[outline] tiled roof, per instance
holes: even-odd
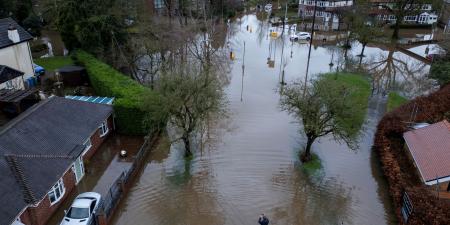
[[[0,65],[0,84],[12,79],[13,79],[20,76],[24,75],[24,72],[22,72],[4,65]]]
[[[9,207],[0,207],[0,224],[10,225],[17,215],[29,204],[35,203],[43,198],[54,184],[58,181],[84,149],[83,142],[97,130],[99,125],[112,114],[112,106],[79,101],[57,97],[53,97],[39,103],[23,113],[6,125],[0,132],[0,202]]]
[[[403,136],[418,168],[424,182],[428,182],[441,178],[450,177],[450,123],[446,120],[433,124],[426,127],[406,132]]]
[[[10,25],[13,25],[18,31],[20,39],[19,43],[30,40],[33,38],[31,34],[29,34],[26,30],[16,23],[13,19],[9,18],[3,18],[5,19],[0,19],[0,49],[3,48],[10,46],[15,44],[8,38],[8,29]]]

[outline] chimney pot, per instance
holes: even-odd
[[[8,28],[8,37],[13,43],[17,43],[20,42],[20,38],[17,28],[12,24],[10,24]]]

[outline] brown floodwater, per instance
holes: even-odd
[[[178,144],[171,144],[163,139],[160,144],[150,155],[141,175],[116,213],[113,225],[223,225],[240,225],[257,224],[258,214],[265,213],[271,220],[271,224],[282,225],[348,224],[369,225],[397,224],[390,201],[386,183],[382,175],[378,161],[371,148],[377,123],[385,112],[386,97],[377,94],[369,100],[369,107],[357,150],[353,151],[329,137],[322,138],[313,145],[313,150],[321,160],[321,168],[313,170],[304,169],[298,159],[298,153],[305,141],[301,131],[301,125],[279,108],[279,85],[284,67],[286,82],[305,77],[308,48],[306,43],[291,43],[285,39],[285,48],[282,41],[271,39],[268,35],[269,25],[253,15],[243,17],[232,25],[233,33],[229,36],[230,46],[237,55],[230,72],[231,80],[227,90],[229,117],[216,123],[211,142],[201,152],[197,151],[192,161],[186,161],[183,157],[182,147]],[[313,47],[311,57],[310,78],[314,78],[317,74],[336,70],[340,63],[342,51],[334,46],[322,45]],[[394,65],[400,61],[420,67],[412,77],[421,78],[429,68],[398,52],[390,54],[389,49],[366,47],[364,63],[378,62],[389,55]],[[398,71],[393,77],[400,83],[412,83],[417,93],[407,93],[416,95],[427,89],[420,79],[409,80],[409,76]],[[354,56],[360,53],[362,47],[356,44],[347,54]],[[245,72],[242,71],[244,41],[245,45]],[[269,66],[268,59],[275,61],[275,66]]]
[[[67,210],[71,205],[76,196],[84,192],[94,191],[103,195],[107,194],[110,186],[119,176],[124,171],[131,167],[131,161],[145,140],[141,137],[125,136],[116,134],[112,134],[102,145],[97,151],[95,155],[87,162],[85,162],[85,174],[83,178],[63,202],[60,207],[47,223],[47,225],[59,225],[64,217],[64,210]],[[126,150],[128,154],[126,158],[119,157],[119,152],[122,150]]]

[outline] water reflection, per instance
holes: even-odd
[[[412,97],[425,93],[430,90],[433,86],[432,82],[426,76],[429,70],[429,66],[425,63],[417,60],[413,60],[409,57],[401,53],[399,53],[396,46],[381,46],[387,49],[387,52],[381,52],[377,55],[371,56],[364,64],[367,71],[372,76],[373,82],[372,87],[374,92],[386,94],[391,90],[404,92],[405,95]]]
[[[395,224],[394,215],[390,204],[386,185],[373,158],[371,148],[377,122],[384,113],[386,98],[376,95],[370,100],[368,113],[357,151],[350,151],[346,145],[342,145],[327,137],[314,144],[313,148],[322,160],[322,169],[316,173],[309,173],[300,169],[297,154],[302,141],[297,132],[301,125],[294,123],[291,117],[279,109],[279,94],[273,90],[278,90],[283,73],[285,82],[305,78],[305,72],[309,45],[301,42],[291,43],[287,34],[274,39],[269,36],[270,25],[262,14],[244,16],[231,23],[227,31],[224,46],[236,56],[229,71],[230,81],[225,91],[228,97],[230,114],[228,118],[218,120],[212,119],[209,124],[209,144],[205,145],[202,154],[197,154],[192,161],[185,161],[179,146],[164,142],[151,155],[140,179],[132,189],[115,220],[115,225],[178,224],[231,224],[236,225],[255,224],[259,214],[265,212],[275,225],[328,224],[361,224],[370,225]],[[313,44],[310,69],[312,80],[319,73],[340,71],[359,66],[361,46],[355,43],[345,56],[345,51],[333,43],[321,42]],[[394,51],[389,60],[390,50],[368,45],[365,51],[364,66],[374,60],[394,63],[407,55]],[[403,82],[420,82],[424,74],[415,74],[413,79],[403,74],[404,70],[397,70],[395,82],[399,88]],[[407,57],[406,62],[411,65],[418,61]],[[273,69],[267,65],[268,58],[273,61]],[[409,72],[418,70],[408,67]]]

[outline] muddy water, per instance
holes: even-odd
[[[281,71],[285,66],[285,80],[304,79],[305,75],[308,45],[303,43],[290,43],[286,40],[284,50],[281,43],[268,37],[268,26],[253,16],[246,16],[232,26],[234,31],[230,38],[230,46],[237,55],[231,70],[231,82],[226,91],[228,96],[230,117],[218,122],[213,141],[202,153],[197,153],[192,161],[184,161],[181,147],[163,140],[150,156],[141,176],[120,208],[114,220],[114,225],[176,225],[180,224],[201,225],[213,225],[218,224],[241,225],[256,224],[259,213],[266,213],[271,220],[271,224],[282,225],[329,224],[361,224],[370,225],[395,224],[385,182],[381,177],[379,165],[371,149],[376,124],[384,112],[385,98],[376,96],[369,100],[369,108],[358,150],[353,151],[327,137],[321,139],[313,145],[313,150],[321,159],[321,168],[316,170],[305,170],[297,159],[298,152],[304,142],[304,138],[298,131],[302,127],[278,107],[279,98],[278,89],[281,77]],[[317,47],[312,50],[310,77],[322,72],[334,71],[339,62],[338,50],[333,46]],[[386,55],[388,51],[369,46],[366,51],[367,61],[371,56]],[[359,54],[361,48],[357,46],[348,53],[354,55]],[[268,58],[276,62],[272,69],[267,63]],[[242,70],[245,41],[245,71]],[[330,60],[335,66],[330,68]]]
[[[47,223],[47,225],[59,225],[64,217],[64,210],[67,210],[71,205],[76,196],[84,192],[94,191],[104,195],[108,193],[108,189],[121,173],[130,167],[132,159],[136,154],[138,150],[144,141],[142,137],[135,137],[125,136],[114,134],[107,139],[97,151],[96,153],[89,161],[85,162],[85,174],[82,180],[77,185],[64,201],[60,207]],[[127,150],[128,154],[125,158],[119,156],[119,152],[122,150]]]

